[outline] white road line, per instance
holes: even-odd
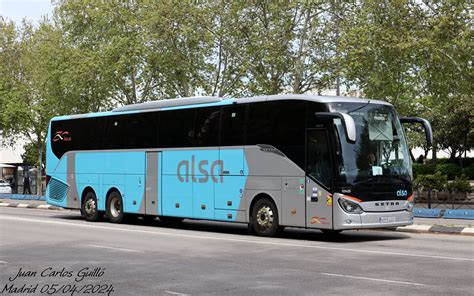
[[[40,205],[36,208],[45,209],[47,209],[51,207],[51,205]]]
[[[120,251],[131,252],[143,253],[143,251],[130,249],[120,248],[105,246],[97,245],[93,245],[89,244],[91,245],[86,245],[90,247],[101,248],[108,249]]]
[[[307,245],[286,243],[267,241],[248,240],[242,239],[218,237],[173,233],[156,231],[152,231],[114,227],[88,224],[64,222],[65,221],[57,221],[34,219],[9,216],[0,216],[0,220],[8,220],[49,224],[64,225],[86,228],[109,230],[127,232],[132,232],[145,234],[169,236],[190,238],[197,239],[204,239],[213,240],[245,243],[267,245],[292,247],[296,247],[314,249],[332,250],[371,254],[407,257],[412,257],[461,261],[474,262],[474,258],[454,257],[408,253],[381,251],[345,248],[316,245]]]
[[[28,204],[18,204],[17,207],[20,208],[26,208],[30,205]]]
[[[325,273],[321,273],[321,274],[329,276],[342,277],[355,279],[366,280],[383,282],[390,283],[401,284],[419,286],[425,286],[425,284],[410,282],[399,281],[383,279],[373,278],[363,277],[347,275],[339,274]]]
[[[167,293],[174,295],[186,296],[190,294],[186,294],[170,291],[164,291]]]
[[[7,206],[11,203],[6,203],[2,202],[1,204],[0,202],[0,206]]]
[[[0,261],[0,264],[7,264],[7,262],[5,261]]]

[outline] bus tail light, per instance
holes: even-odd
[[[410,195],[407,199],[408,204],[407,205],[407,210],[408,212],[412,212],[414,207],[414,194]]]

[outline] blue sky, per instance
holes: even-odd
[[[40,20],[43,15],[48,15],[51,17],[53,9],[53,5],[51,4],[51,0],[0,0],[0,15],[4,17],[14,21],[15,23],[20,24],[22,19],[25,18],[34,22],[35,23]]]

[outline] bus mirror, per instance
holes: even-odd
[[[425,132],[426,139],[428,147],[432,147],[433,138],[433,134],[431,124],[426,119],[417,117],[400,117],[400,121],[402,124],[405,123],[420,123],[423,125]]]
[[[354,120],[349,114],[341,112],[316,112],[315,115],[317,118],[326,119],[331,119],[338,118],[340,119],[345,132],[346,138],[348,142],[350,142],[354,143],[356,140],[356,129]]]

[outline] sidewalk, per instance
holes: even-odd
[[[422,233],[432,233],[455,234],[474,236],[474,220],[460,219],[429,218],[428,218],[414,218],[414,224],[409,226],[390,228],[395,231],[403,232]],[[54,210],[65,210],[61,208],[51,205],[47,205],[45,201],[35,200],[22,200],[4,199],[0,198],[0,207],[36,208]]]

